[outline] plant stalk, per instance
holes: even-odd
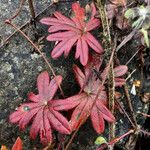
[[[50,64],[45,56],[41,51],[33,42],[27,35],[14,24],[13,23],[12,24],[10,20],[6,20],[5,23],[9,25],[10,25],[19,32],[20,32],[22,36],[23,36],[27,39],[28,43],[29,41],[30,43],[33,47],[34,48],[37,50],[44,60],[46,64],[47,64],[51,71],[54,77],[56,77],[56,76],[55,72]],[[59,88],[63,97],[65,97],[62,89],[59,83],[58,84]]]

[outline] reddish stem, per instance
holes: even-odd
[[[131,129],[129,131],[119,137],[114,139],[107,144],[110,145],[110,146],[115,144],[125,137],[132,133],[134,133],[134,131],[135,130]]]
[[[10,18],[9,19],[10,21],[17,17],[21,11],[24,3],[25,1],[26,0],[21,0],[20,5],[18,9],[15,14],[16,15],[14,15]]]
[[[28,41],[29,41],[32,46],[37,50],[44,60],[46,64],[47,64],[51,71],[54,77],[56,77],[56,75],[52,67],[45,56],[41,51],[32,41],[25,33],[18,28],[15,24],[11,23],[11,21],[10,20],[6,20],[5,23],[10,25],[24,36],[27,40]],[[62,89],[59,83],[58,85],[60,90],[63,97],[64,97],[64,94]]]
[[[134,133],[134,131],[135,130],[131,129],[129,131],[119,137],[116,138],[107,143],[107,145],[103,145],[95,150],[102,150],[108,147],[109,146],[111,146],[115,144],[125,137],[132,133]]]

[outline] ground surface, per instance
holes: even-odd
[[[0,144],[4,144],[11,147],[18,136],[22,138],[24,145],[24,150],[29,150],[35,147],[40,150],[42,146],[39,142],[39,138],[35,141],[31,141],[29,138],[29,128],[23,132],[19,131],[17,126],[10,124],[8,120],[10,113],[22,102],[26,101],[28,92],[33,91],[37,92],[36,87],[36,78],[39,73],[44,70],[47,70],[51,73],[42,58],[20,34],[16,33],[9,39],[8,43],[3,45],[0,50],[0,105]],[[75,83],[72,71],[72,64],[77,62],[73,62],[73,55],[66,59],[62,57],[56,61],[52,60],[49,53],[52,49],[54,43],[48,43],[44,38],[41,45],[42,51],[46,55],[53,67],[57,74],[61,74],[64,78],[63,87],[64,91],[66,91],[66,96],[72,95],[79,90]],[[71,3],[61,3],[58,5],[54,5],[50,7],[43,13],[37,18],[37,28],[30,24],[25,26],[24,31],[33,41],[37,42],[43,36],[47,35],[47,28],[44,26],[38,23],[40,18],[52,14],[54,10],[59,10],[65,14],[70,15],[70,9]],[[14,30],[10,27],[4,24],[5,19],[11,17],[14,12],[18,8],[19,4],[19,0],[0,0],[0,39],[1,45],[9,35],[13,33]],[[94,141],[98,135],[96,134],[91,125],[89,120],[79,131],[75,140],[72,145],[72,150],[90,150],[95,149]],[[131,42],[118,54],[122,65],[129,60],[136,50],[135,48],[138,44],[138,42]],[[126,118],[118,112],[116,114],[117,121],[116,124],[116,135],[118,136],[123,134],[131,126]],[[29,21],[30,16],[27,2],[26,2],[20,15],[15,19],[14,23],[20,26],[24,24]],[[145,104],[140,100],[138,95],[135,96],[131,95],[132,104],[133,104],[135,112],[143,112],[147,113],[148,109],[148,104]],[[129,65],[129,72],[132,72],[136,67],[137,71],[129,80],[128,83],[130,90],[132,85],[132,81],[136,80],[140,80],[140,73],[137,59],[135,58]],[[35,3],[36,12],[39,13],[51,3],[47,0],[37,1]],[[145,120],[142,116],[137,116],[139,125],[143,126]],[[123,149],[125,140],[120,142],[120,145]],[[88,0],[80,2],[85,6],[88,1]],[[102,136],[107,137],[108,131],[106,128],[105,134]],[[126,106],[125,100],[125,96],[121,100]],[[142,88],[148,92],[148,86]]]

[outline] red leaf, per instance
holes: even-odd
[[[99,100],[100,101],[96,101],[96,104],[97,108],[99,111],[101,115],[102,117],[103,115],[103,118],[109,122],[114,122],[115,120],[114,116],[112,114],[104,104]]]
[[[91,3],[91,10],[92,8],[91,14],[91,16],[92,14],[91,19],[95,19],[94,18],[96,14],[97,13],[96,8],[94,4],[95,3]]]
[[[79,3],[73,3],[72,5],[72,9],[74,13],[74,17],[78,19],[79,21],[83,22],[83,21],[85,17],[85,12],[84,8],[81,8]]]
[[[29,99],[33,102],[22,104],[15,112],[10,115],[10,122],[14,123],[18,123],[20,128],[23,129],[27,126],[27,124],[33,120],[33,122],[30,131],[30,138],[35,139],[39,132],[40,136],[40,139],[43,144],[46,144],[52,141],[52,128],[54,128],[60,132],[62,133],[69,134],[71,131],[68,121],[63,117],[60,113],[53,109],[55,100],[52,100],[58,88],[58,85],[62,82],[62,78],[61,76],[57,76],[50,81],[49,77],[48,72],[45,71],[40,74],[37,79],[37,85],[39,93],[40,94],[35,95],[34,93],[29,93]],[[64,110],[63,106],[62,109]],[[61,105],[63,105],[62,102]],[[61,110],[60,107],[59,110]],[[60,128],[57,127],[59,126]]]
[[[105,126],[103,117],[98,110],[96,106],[94,106],[91,111],[91,115],[90,115],[92,123],[93,126],[96,132],[100,134],[101,133],[104,131]]]
[[[63,21],[67,24],[70,25],[75,26],[75,23],[70,19],[58,12],[55,12],[54,15],[57,19],[59,19]]]
[[[79,84],[81,89],[82,89],[85,83],[85,76],[78,66],[74,65],[73,68],[75,75],[76,78]]]
[[[48,30],[48,32],[52,33],[55,32],[60,31],[60,27],[62,32],[64,30],[76,31],[76,28],[72,27],[73,26],[62,24],[64,25],[60,24],[55,24],[55,26],[50,26]]]
[[[90,75],[93,74],[93,71],[99,72],[99,70],[101,66],[102,62],[102,58],[97,54],[93,54],[89,56],[89,60],[87,65],[83,68],[85,68],[85,74],[88,79]],[[95,75],[95,72],[94,73]],[[100,78],[100,75],[99,76]]]
[[[100,21],[97,19],[92,19],[94,20],[89,20],[91,21],[87,22],[87,26],[86,24],[87,27],[87,30],[88,32],[92,30],[93,30],[99,26],[100,26]]]
[[[62,100],[56,100],[51,102],[51,105],[53,105],[54,110],[58,111],[63,110],[67,110],[71,109],[75,107],[80,103],[80,99],[78,95],[76,95]]]
[[[101,81],[98,79],[91,73],[91,76],[87,76],[76,66],[74,66],[74,68],[75,74],[79,84],[80,84],[81,90],[83,87],[83,92],[80,92],[80,93],[68,98],[63,100],[59,100],[53,104],[52,104],[54,109],[56,110],[71,109],[75,107],[75,108],[72,114],[70,123],[71,123],[72,130],[76,130],[80,124],[81,124],[89,117],[87,116],[91,116],[92,123],[95,130],[99,133],[103,132],[105,126],[104,125],[104,119],[110,122],[114,122],[116,120],[115,119],[112,113],[108,110],[106,106],[107,102],[107,96],[103,86],[101,85]],[[96,97],[96,95],[100,87],[101,87],[101,91],[97,99],[95,99]],[[85,68],[84,72],[88,72],[86,70],[89,68],[85,67],[84,70]],[[92,65],[89,64],[88,66],[92,67]],[[93,62],[93,68],[95,64]],[[63,101],[65,103],[62,105]],[[86,81],[86,85],[85,83]]]
[[[37,107],[37,108],[32,109],[28,112],[26,114],[22,114],[24,115],[19,121],[19,125],[20,129],[24,129],[26,126],[37,113],[39,110],[40,112],[41,107]]]
[[[104,127],[103,121],[102,120],[104,119],[110,122],[114,122],[115,120],[113,116],[110,111],[106,108],[105,103],[103,103],[103,99],[98,99],[97,98],[95,103],[95,96],[97,92],[98,88],[97,87],[99,83],[100,82],[95,81],[92,79],[91,83],[87,84],[89,85],[85,87],[84,92],[85,95],[83,97],[83,93],[79,94],[76,100],[72,100],[70,97],[70,100],[73,104],[73,101],[79,101],[80,99],[80,102],[75,109],[72,115],[71,120],[71,125],[73,130],[76,130],[79,124],[82,123],[83,120],[87,119],[88,115],[91,115],[91,119],[92,119],[93,126],[98,133],[101,133],[103,131]],[[93,112],[93,109],[97,109],[97,112]],[[94,89],[91,86],[91,85],[96,86]],[[101,101],[101,105],[97,105],[100,104],[97,102]],[[101,96],[99,96],[99,98],[103,97]],[[97,120],[94,120],[95,117],[95,119],[98,118]],[[96,117],[94,116],[97,115]]]
[[[66,32],[62,32],[54,33],[48,36],[47,39],[49,41],[61,41],[63,39],[64,40],[68,40],[73,37],[76,36],[77,33],[76,33],[72,31],[64,31]]]
[[[53,128],[60,132],[60,133],[65,134],[70,134],[70,127],[66,118],[62,115],[56,111],[52,109],[50,110],[51,112],[50,116],[49,114],[48,117],[49,121]]]
[[[91,5],[91,13],[88,19],[87,15],[86,17],[85,9],[80,7],[79,3],[75,2],[72,6],[72,8],[74,15],[71,19],[65,16],[58,12],[54,12],[54,17],[48,17],[41,19],[41,23],[45,24],[50,26],[48,31],[50,32],[53,34],[50,34],[47,38],[48,41],[60,41],[53,50],[51,54],[53,58],[57,58],[63,54],[63,52],[66,57],[70,52],[71,48],[76,44],[76,49],[75,58],[80,58],[80,60],[81,64],[85,66],[87,64],[89,55],[89,47],[90,47],[98,53],[103,53],[103,49],[99,42],[88,32],[94,29],[100,25],[100,23],[99,19],[94,18],[94,17],[96,13],[96,9],[93,2]],[[55,32],[56,33],[53,33],[51,32]]]
[[[127,66],[123,65],[121,65],[114,68],[114,76],[117,77],[123,76],[127,71],[128,70]]]
[[[22,144],[23,146],[22,141],[20,138],[20,137],[18,137],[14,145],[13,144],[12,150],[22,150]]]
[[[102,47],[99,43],[93,36],[93,35],[88,32],[87,33],[85,37],[86,40],[89,46],[98,53],[102,53],[103,52],[103,48]]]
[[[83,94],[79,94],[78,96],[80,100],[80,104],[77,106],[73,112],[72,116],[71,117],[71,126],[73,130],[76,130],[78,126],[79,124],[80,126],[80,122],[81,124],[83,120],[86,119],[86,118],[90,112],[91,104],[92,106],[92,100],[90,103],[90,99],[87,99],[89,98],[85,95],[83,96]],[[81,97],[82,95],[83,97]]]
[[[126,73],[128,69],[127,66],[123,65],[121,65],[114,68],[114,74],[115,80],[114,78],[115,82],[115,87],[124,85],[126,81],[124,80],[126,79],[120,78],[116,78],[122,76]],[[102,73],[101,76],[101,77],[103,80],[106,76],[109,68],[107,66]]]
[[[85,66],[87,64],[88,60],[88,55],[89,51],[88,46],[86,42],[83,37],[79,39],[78,38],[76,53],[76,58],[80,57],[80,61],[83,66]]]
[[[40,20],[41,23],[48,25],[53,25],[57,24],[64,25],[68,25],[74,27],[75,27],[75,22],[74,22],[70,19],[61,14],[61,16],[63,16],[65,18],[67,18],[67,21],[65,20],[66,21],[62,20],[62,17],[56,18],[52,17],[46,17]],[[59,16],[57,15],[61,13],[55,12],[54,15],[57,16]],[[63,21],[65,22],[62,22]]]
[[[116,88],[117,86],[121,86],[120,87],[126,83],[126,80],[121,78],[115,78],[115,84]]]
[[[69,53],[71,49],[71,48],[77,40],[77,37],[75,37],[65,40],[61,41],[53,50],[51,54],[51,56],[54,58],[58,58],[64,51],[66,57]]]

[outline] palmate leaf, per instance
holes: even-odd
[[[105,91],[103,86],[101,85],[101,81],[94,76],[87,77],[76,65],[74,65],[74,69],[76,77],[81,88],[83,88],[83,92],[81,92],[78,94],[63,100],[57,100],[55,103],[53,100],[53,107],[55,111],[70,109],[75,108],[72,114],[70,124],[71,124],[72,130],[76,130],[80,124],[82,124],[87,118],[89,115],[91,118],[91,119],[93,126],[97,133],[101,133],[103,132],[105,127],[104,120],[104,119],[108,121],[109,122],[113,122],[116,120],[115,119],[112,113],[108,110],[106,106],[107,102],[107,95]],[[102,90],[97,99],[95,100],[97,92],[100,87],[101,87]],[[84,84],[86,79],[87,79],[86,85],[83,87]],[[86,66],[84,71],[85,73],[86,71]]]
[[[57,58],[63,54],[64,52],[64,56],[67,57],[70,52],[71,48],[75,45],[76,45],[76,50],[75,57],[76,59],[80,58],[80,60],[81,64],[85,66],[87,64],[89,56],[89,47],[90,47],[96,52],[100,54],[103,53],[103,49],[101,45],[90,32],[90,31],[94,29],[100,25],[100,23],[99,19],[94,18],[96,14],[96,9],[93,3],[91,5],[91,14],[89,19],[86,15],[85,10],[85,9],[80,7],[79,3],[74,3],[72,6],[73,16],[72,18],[68,18],[58,12],[54,12],[54,17],[48,17],[41,19],[41,23],[45,24],[50,26],[48,30],[51,33],[47,38],[48,41],[59,41],[55,48],[52,51],[51,55],[53,58]]]
[[[36,96],[34,93],[30,93],[28,97],[32,102],[25,103],[20,106],[15,112],[10,115],[10,122],[13,123],[18,123],[21,130],[22,129],[23,129],[33,120],[30,131],[30,138],[35,139],[39,132],[41,141],[43,144],[47,144],[47,143],[52,141],[52,129],[54,129],[64,134],[70,134],[71,131],[70,126],[66,118],[61,114],[55,110],[51,104],[51,102],[56,100],[52,100],[58,88],[58,83],[59,85],[62,81],[62,77],[60,76],[56,76],[53,80],[52,78],[51,82],[49,77],[48,72],[45,71],[40,74],[37,79],[38,94]]]

